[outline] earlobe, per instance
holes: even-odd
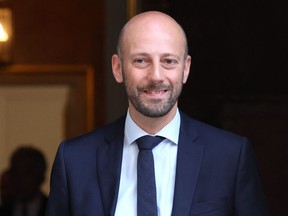
[[[113,75],[116,81],[116,82],[120,83],[124,82],[123,81],[122,71],[121,60],[117,54],[114,54],[112,57],[112,69]]]
[[[187,81],[190,71],[191,60],[191,56],[188,55],[185,61],[184,70],[183,80],[183,84],[185,84]]]

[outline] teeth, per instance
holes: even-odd
[[[164,89],[163,91],[145,91],[149,94],[163,94],[161,93],[165,92]]]
[[[165,91],[147,91],[147,93],[150,93],[159,94]]]

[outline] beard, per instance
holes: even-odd
[[[143,86],[137,86],[136,88],[128,83],[126,79],[124,81],[126,88],[126,92],[129,100],[138,112],[139,112],[145,116],[155,118],[164,116],[171,111],[174,106],[178,100],[182,90],[182,86],[183,86],[182,82],[178,82],[176,86],[169,85],[161,83],[162,84],[151,84]],[[163,90],[164,88],[165,90],[166,97],[162,98],[154,98],[147,99],[144,94],[148,91],[155,92]]]

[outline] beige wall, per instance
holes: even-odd
[[[0,87],[0,171],[2,172],[8,165],[11,153],[18,147],[22,145],[32,145],[43,152],[48,162],[48,167],[45,184],[43,186],[44,191],[48,194],[49,188],[49,178],[51,166],[55,156],[55,152],[60,142],[64,137],[64,112],[69,89],[65,86],[30,86],[28,87],[20,86],[14,87]]]
[[[13,15],[14,31],[13,64],[90,64],[94,66],[96,73],[96,90],[103,89],[99,92],[104,95],[105,100],[101,107],[105,112],[105,117],[106,123],[111,121],[123,114],[127,108],[127,100],[123,88],[117,84],[112,76],[110,58],[115,49],[117,37],[120,29],[126,21],[126,1],[102,0],[93,1],[89,0],[71,0],[43,2],[40,3],[36,0],[30,0],[23,2],[19,1],[7,1],[8,6],[12,8]],[[10,154],[16,147],[22,143],[32,143],[44,151],[48,158],[50,167],[55,156],[56,148],[63,137],[63,113],[60,111],[64,105],[60,95],[65,98],[65,90],[56,89],[57,94],[52,93],[49,89],[38,90],[33,93],[35,97],[31,103],[31,95],[21,99],[17,102],[13,102],[13,107],[7,107],[7,96],[0,96],[0,172],[7,166]],[[34,113],[33,120],[25,121],[32,113],[24,115],[25,111],[30,109],[29,106],[34,106],[34,109],[40,110],[39,106],[45,106],[46,112]],[[29,124],[40,125],[36,130],[29,130]],[[44,91],[46,96],[38,98],[35,94],[39,90],[39,93]],[[45,190],[48,191],[49,175],[47,175]],[[27,121],[25,124],[19,122],[16,116],[21,116],[22,122]],[[95,109],[95,115],[97,119],[97,112]],[[1,88],[1,93],[6,88]],[[44,124],[47,119],[50,122]],[[25,103],[20,105],[16,103]],[[26,126],[23,130],[20,128]],[[9,135],[6,134],[9,129]]]

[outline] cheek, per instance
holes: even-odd
[[[130,86],[134,86],[141,85],[141,84],[145,78],[145,73],[144,75],[143,71],[137,70],[132,70],[131,68],[127,67],[125,71],[123,71],[123,75],[124,83],[128,84]]]
[[[184,76],[183,72],[177,72],[173,73],[169,73],[171,74],[167,75],[167,79],[171,82],[170,83],[174,85],[174,86],[181,85],[185,82],[185,74]]]
[[[135,89],[137,85],[137,81],[135,81],[133,77],[128,75],[129,74],[123,74],[123,79],[126,89],[127,92],[131,92],[135,90],[133,89]]]
[[[187,80],[188,76],[188,75],[184,69],[185,68],[183,68],[180,74],[179,79],[181,82],[181,84],[185,84]]]

